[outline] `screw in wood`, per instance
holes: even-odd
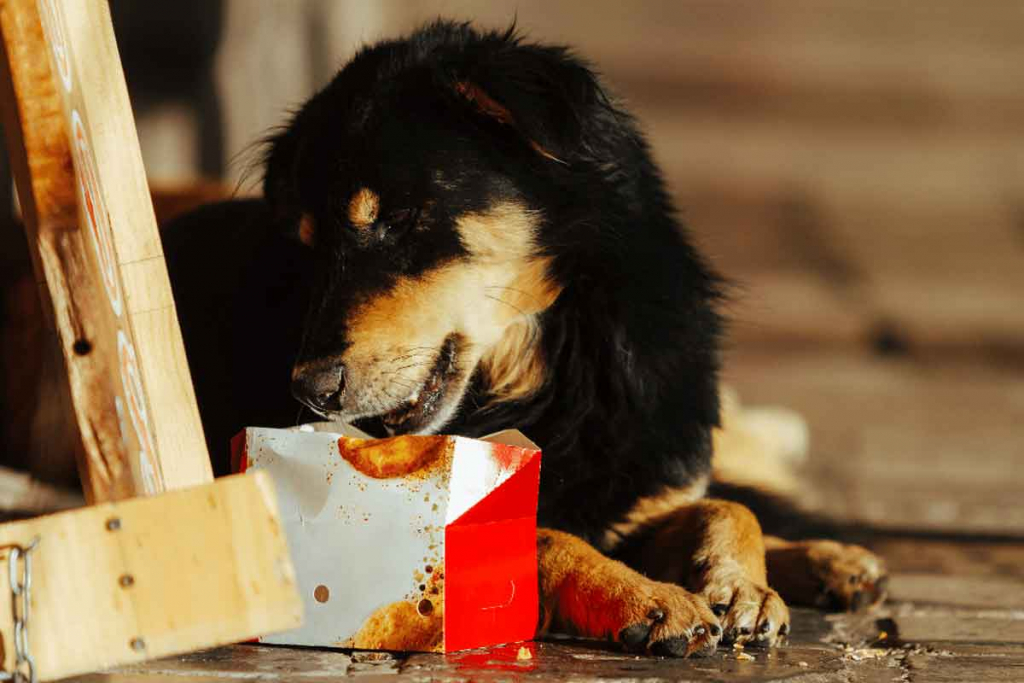
[[[130,641],[130,645],[133,650],[137,652],[141,652],[146,649],[146,645],[144,640],[140,637],[135,637]]]
[[[120,586],[126,588],[131,587],[134,583],[134,577],[129,574],[124,574],[119,578],[119,582]]]
[[[117,531],[121,529],[121,520],[115,517],[107,520],[106,525],[106,529],[109,531]]]

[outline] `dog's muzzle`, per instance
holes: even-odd
[[[314,362],[297,365],[292,373],[291,392],[297,400],[321,415],[340,412],[342,407],[341,403],[345,385],[345,377],[344,366],[339,363],[322,363]]]

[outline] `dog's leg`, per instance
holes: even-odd
[[[682,656],[708,654],[714,651],[722,632],[718,621],[703,599],[676,585],[654,581],[638,573],[620,562],[605,556],[579,538],[559,531],[540,529],[538,533],[538,547],[542,617],[541,634],[550,629],[589,637],[604,638],[623,643],[632,650],[645,650],[655,654]]]
[[[829,540],[788,541],[768,535],[765,539],[767,551],[767,566],[769,582],[787,601],[793,604],[839,610],[858,610],[881,602],[885,599],[888,577],[884,560],[860,546],[843,544]]]
[[[765,646],[774,645],[789,632],[789,611],[779,594],[768,585],[764,541],[759,523],[753,513],[743,505],[723,500],[705,499],[683,506],[661,518],[651,535],[628,561],[652,578],[680,584],[705,598],[721,621],[724,630],[723,641]]]

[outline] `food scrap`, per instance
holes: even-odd
[[[532,652],[526,646],[521,646],[517,653],[516,660],[531,660],[533,657]]]

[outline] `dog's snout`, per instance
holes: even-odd
[[[341,410],[341,399],[344,389],[344,367],[338,363],[326,366],[310,364],[296,367],[293,373],[291,387],[293,396],[302,403],[319,412],[336,412]]]

